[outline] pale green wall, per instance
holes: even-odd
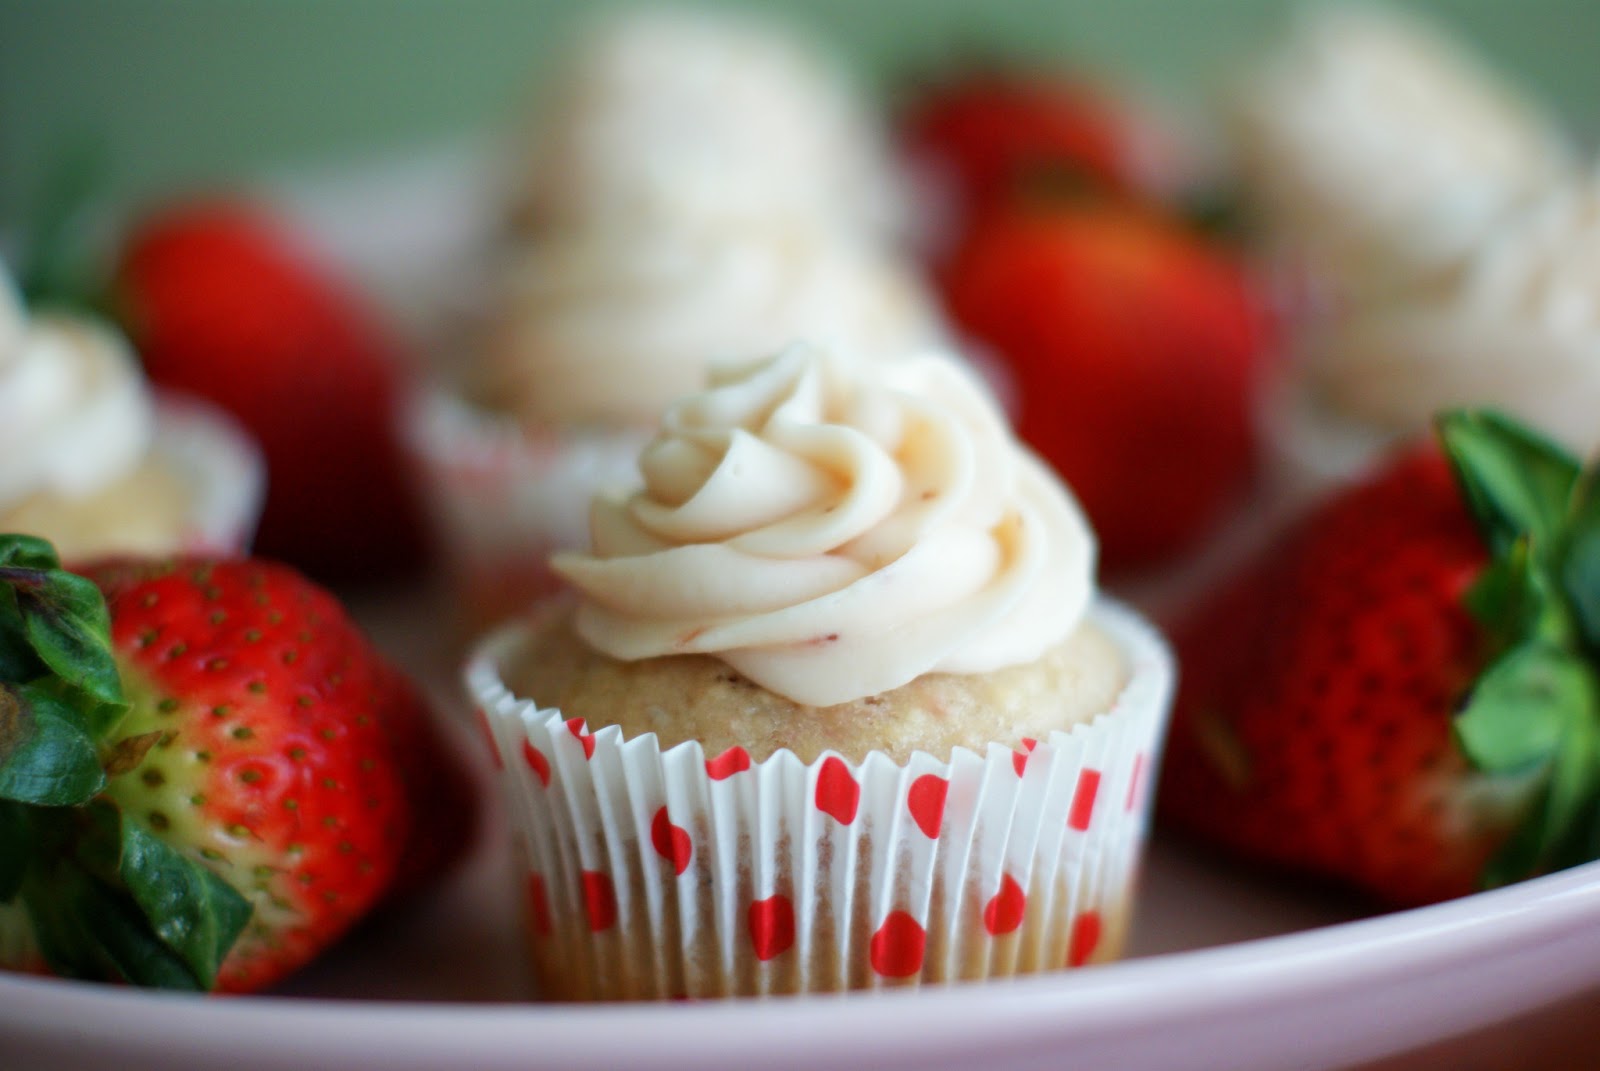
[[[76,131],[97,133],[109,141],[120,188],[138,189],[215,179],[234,172],[319,158],[357,156],[489,128],[508,108],[584,6],[565,0],[0,0],[0,222],[16,218],[22,190],[33,186],[44,157]],[[785,9],[841,43],[869,72],[885,76],[967,43],[1024,54],[1083,56],[1192,97],[1214,83],[1230,61],[1287,6],[1285,0],[923,0],[771,0],[755,6]],[[1502,63],[1559,102],[1583,132],[1600,128],[1600,3],[1596,0],[1437,0],[1416,5],[1442,13]]]

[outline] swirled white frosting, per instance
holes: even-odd
[[[0,274],[0,509],[42,492],[70,499],[92,494],[136,468],[145,455],[154,432],[154,405],[131,353],[119,336],[91,322],[63,317],[27,317],[9,280]]]
[[[938,343],[943,331],[920,279],[903,262],[842,236],[766,223],[727,223],[714,227],[588,228],[546,237],[529,249],[511,275],[477,387],[494,405],[533,423],[568,425],[591,423],[654,426],[662,411],[674,401],[701,388],[708,363],[727,360],[748,361],[804,337],[869,358],[898,357]]]
[[[1556,191],[1495,230],[1481,248],[1447,271],[1368,309],[1340,318],[1310,353],[1309,375],[1319,401],[1341,414],[1396,434],[1423,428],[1435,411],[1455,405],[1490,404],[1510,411],[1585,454],[1600,446],[1600,191],[1600,180],[1587,180]]]
[[[1463,50],[1417,18],[1376,6],[1331,3],[1305,12],[1291,37],[1243,86],[1236,111],[1242,165],[1270,220],[1343,289],[1362,293],[1470,250],[1494,222],[1570,168],[1569,148],[1549,117]]]
[[[715,655],[752,680],[801,704],[826,706],[884,692],[929,672],[978,673],[1033,660],[1064,639],[1081,620],[1093,592],[1094,540],[1074,500],[1042,464],[1017,443],[985,391],[955,362],[932,356],[882,364],[846,361],[803,344],[748,368],[713,374],[711,390],[675,405],[641,460],[644,487],[625,500],[596,499],[592,516],[592,553],[556,555],[553,566],[582,592],[576,629],[594,648],[625,661],[683,652]]]
[[[764,217],[799,218],[877,229],[894,221],[894,185],[883,136],[852,94],[841,72],[782,27],[732,12],[638,9],[607,20],[573,50],[572,59],[554,85],[529,151],[527,212],[535,224],[571,225],[611,217],[638,221]]]

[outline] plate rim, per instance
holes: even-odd
[[[221,998],[129,990],[99,984],[20,976],[0,976],[0,1032],[12,1038],[45,1039],[69,1015],[80,1037],[114,1036],[119,1046],[157,1043],[162,1051],[207,1051],[224,1039],[261,1057],[304,1052],[308,1034],[326,1042],[333,1031],[369,1057],[374,1037],[424,1056],[477,1059],[521,1051],[533,1041],[544,1058],[579,1065],[638,1051],[644,1036],[666,1057],[675,1045],[695,1044],[695,1059],[705,1063],[790,1039],[806,1039],[809,1061],[907,1043],[948,1054],[972,1048],[972,1016],[982,1013],[985,1044],[1003,1036],[1013,1045],[1132,1030],[1144,1023],[1295,1003],[1473,962],[1516,944],[1532,950],[1600,922],[1600,861],[1559,872],[1451,901],[1283,934],[1014,979],[855,994],[658,1004],[564,1004],[378,1000],[267,995]],[[182,1003],[187,1034],[173,1034],[169,1017],[145,1014]],[[1525,1007],[1507,1005],[1502,1020],[1552,997],[1529,992]]]

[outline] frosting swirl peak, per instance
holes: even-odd
[[[593,553],[556,555],[553,565],[583,593],[576,629],[591,646],[625,661],[686,652],[715,655],[758,684],[804,705],[827,706],[887,691],[928,672],[976,673],[1033,660],[1066,637],[1080,620],[1093,592],[1094,539],[1074,501],[1039,461],[1016,443],[987,394],[955,362],[930,356],[872,365],[799,345],[763,362],[713,373],[711,390],[676,404],[640,461],[645,486],[624,500],[597,498],[591,518]]]

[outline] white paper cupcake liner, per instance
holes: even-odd
[[[218,408],[187,396],[163,394],[158,400],[156,428],[151,452],[175,471],[192,495],[181,538],[183,552],[231,555],[247,551],[254,536],[265,492],[265,463],[254,441],[232,418]]]
[[[637,457],[650,436],[648,431],[599,431],[531,436],[511,417],[484,412],[441,388],[432,388],[413,399],[407,421],[407,440],[421,470],[427,504],[448,566],[456,580],[468,614],[479,624],[488,624],[509,610],[527,606],[553,589],[554,581],[546,563],[552,551],[587,546],[589,504],[597,489],[638,482]]]
[[[1266,475],[1275,515],[1288,516],[1358,478],[1397,444],[1397,435],[1340,416],[1318,403],[1307,385],[1298,379],[1287,378],[1269,391],[1262,412],[1263,441],[1268,447],[1269,466]]]
[[[958,747],[947,761],[919,752],[901,764],[876,751],[857,763],[832,752],[807,765],[787,750],[755,764],[738,748],[712,757],[693,741],[662,751],[653,733],[626,740],[615,725],[595,730],[506,690],[499,669],[529,638],[528,625],[511,626],[488,639],[466,669],[466,684],[490,731],[520,859],[532,961],[543,995],[565,999],[660,999],[834,991],[1002,976],[1113,959],[1123,938],[1174,672],[1164,641],[1131,611],[1102,600],[1092,617],[1130,661],[1131,679],[1110,711],[1018,750],[994,742],[982,753]]]

